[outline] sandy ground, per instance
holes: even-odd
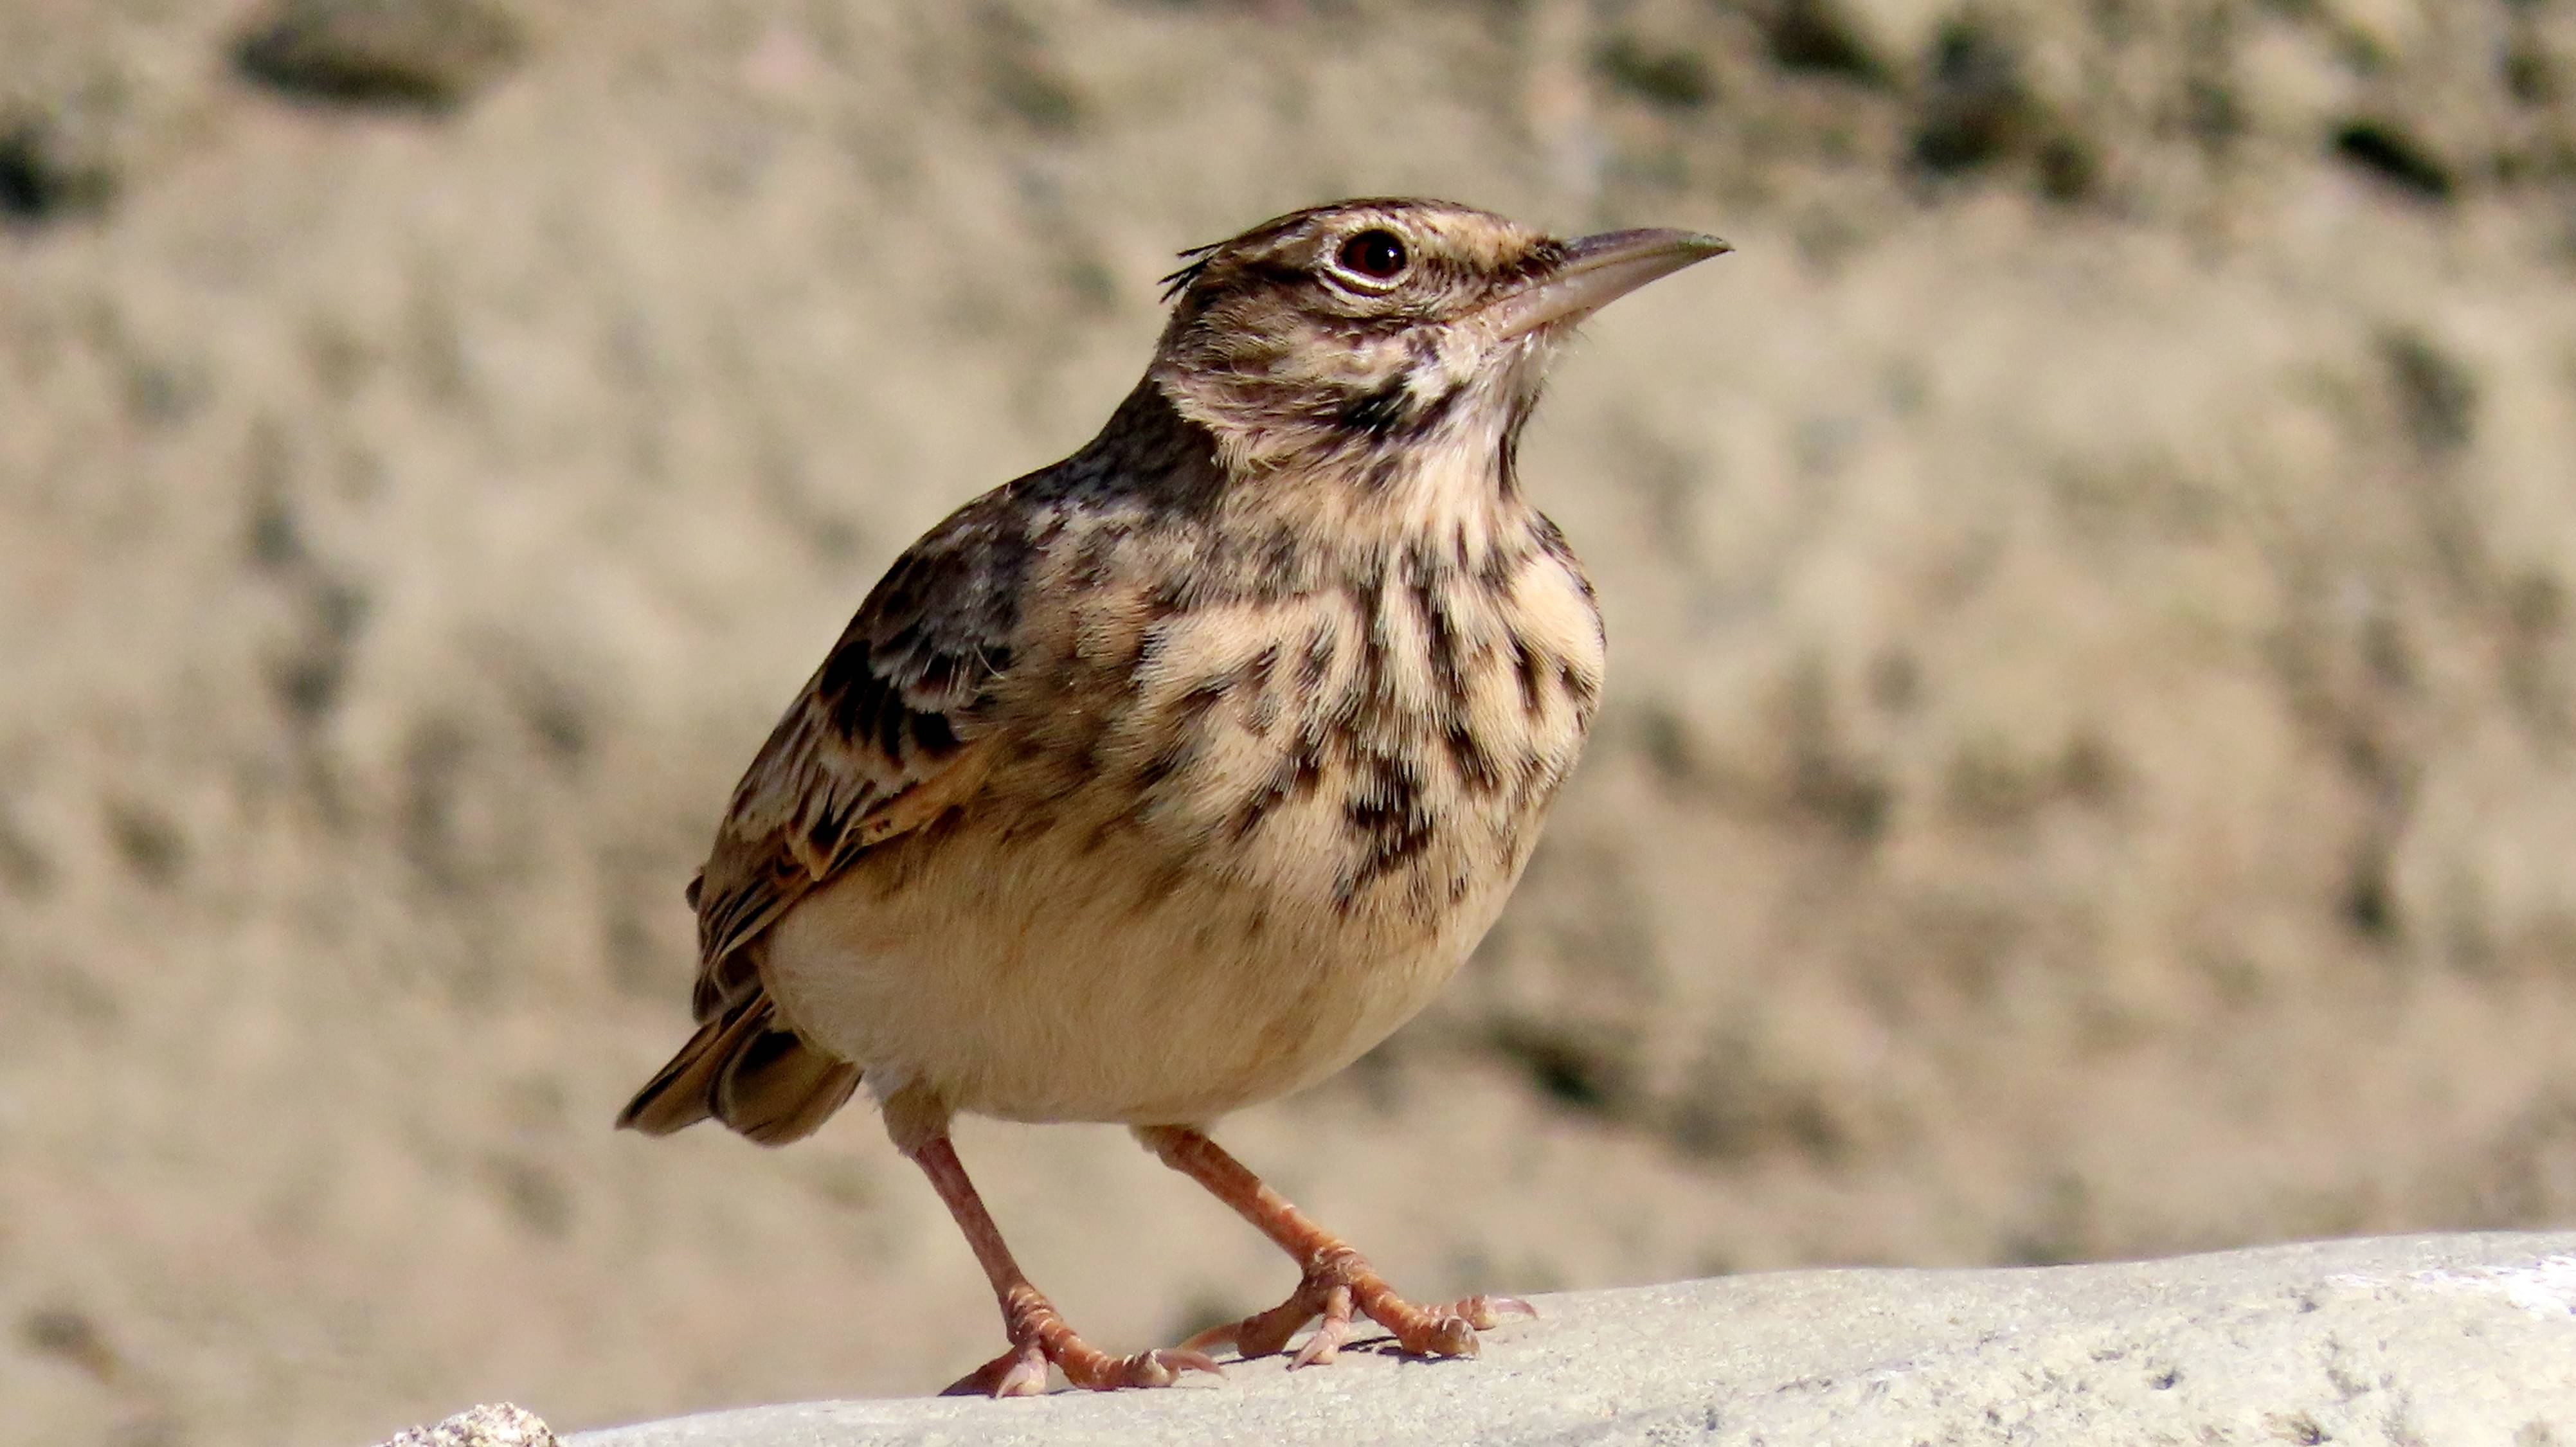
[[[2576,5],[2496,0],[1933,5],[1888,0],[1368,3],[653,4],[528,8],[499,47],[438,46],[485,11],[415,0],[414,79],[318,81],[242,40],[269,12],[200,0],[12,0],[0,16],[0,1419],[30,1442],[351,1444],[483,1398],[517,1397],[565,1428],[770,1398],[930,1389],[999,1345],[965,1247],[863,1111],[778,1154],[708,1131],[660,1143],[609,1133],[608,1118],[681,1036],[692,949],[680,891],[741,764],[885,561],[955,502],[1081,442],[1142,366],[1170,253],[1294,205],[1356,192],[1440,193],[1566,230],[1659,222],[1717,230],[1741,251],[1596,322],[1530,436],[1525,473],[1594,568],[1613,636],[1606,716],[1518,900],[1445,1001],[1340,1081],[1232,1121],[1228,1142],[1418,1291],[1572,1288],[1798,1263],[2057,1261],[2335,1233],[2576,1221],[2576,265]],[[1285,1263],[1111,1130],[977,1126],[961,1142],[1027,1264],[1096,1339],[1130,1349],[1275,1297]]]

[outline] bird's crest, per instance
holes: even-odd
[[[1212,242],[1193,247],[1177,253],[1184,265],[1160,279],[1159,284],[1162,288],[1159,300],[1168,305],[1189,287],[1206,269],[1224,242]]]

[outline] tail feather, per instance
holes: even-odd
[[[774,1008],[764,992],[755,990],[702,1027],[628,1104],[616,1125],[659,1137],[712,1117],[760,1144],[779,1146],[812,1133],[850,1098],[860,1082],[861,1068],[806,1044],[797,1034],[776,1024]]]

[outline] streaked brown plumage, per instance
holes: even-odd
[[[1545,807],[1577,756],[1602,686],[1603,642],[1589,584],[1561,535],[1521,494],[1513,457],[1552,350],[1572,324],[1623,292],[1725,248],[1688,232],[1625,232],[1562,243],[1485,212],[1434,202],[1378,199],[1303,210],[1196,253],[1172,280],[1173,311],[1147,375],[1088,446],[964,506],[896,561],[751,765],[690,896],[700,922],[699,1030],[618,1122],[659,1135],[712,1116],[765,1145],[806,1136],[867,1083],[898,1146],[932,1177],[993,1280],[1013,1346],[958,1387],[1007,1395],[1042,1389],[1051,1361],[1079,1386],[1164,1385],[1221,1342],[1258,1355],[1322,1316],[1299,1362],[1326,1360],[1366,1314],[1413,1352],[1457,1356],[1516,1302],[1483,1298],[1429,1310],[1398,1299],[1357,1254],[1304,1219],[1201,1134],[1218,1115],[1311,1084],[1350,1062],[1427,1003],[1487,928],[1525,863]],[[1113,1359],[1082,1344],[1017,1269],[947,1143],[948,1120],[962,1110],[1028,1121],[1120,1121],[1292,1252],[1306,1276],[1289,1303],[1183,1348]]]

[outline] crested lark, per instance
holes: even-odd
[[[1152,365],[1097,437],[1070,457],[969,502],[897,559],[749,767],[689,898],[699,915],[698,1032],[627,1107],[618,1124],[661,1135],[709,1117],[770,1146],[810,1134],[865,1081],[898,1148],[924,1170],[968,1238],[998,1297],[1011,1347],[951,1389],[1013,1396],[1044,1389],[1050,1362],[1080,1387],[1158,1386],[1215,1365],[1202,1348],[1271,1353],[1320,1316],[1295,1364],[1329,1360],[1365,1314],[1416,1355],[1472,1355],[1478,1330],[1527,1307],[1500,1297],[1420,1307],[1207,1139],[1206,1123],[1337,1072],[1423,1007],[1486,931],[1522,870],[1551,797],[1577,758],[1602,685],[1603,639],[1590,585],[1559,531],[1522,496],[1514,454],[1552,352],[1574,324],[1622,293],[1726,249],[1712,237],[1659,229],[1555,240],[1488,213],[1431,201],[1370,200],[1306,209],[1187,255]],[[950,1145],[948,1123],[961,1110],[1017,1120],[1120,1122],[1292,1254],[1304,1279],[1283,1305],[1175,1348],[1114,1358],[1082,1342],[1015,1264]]]

